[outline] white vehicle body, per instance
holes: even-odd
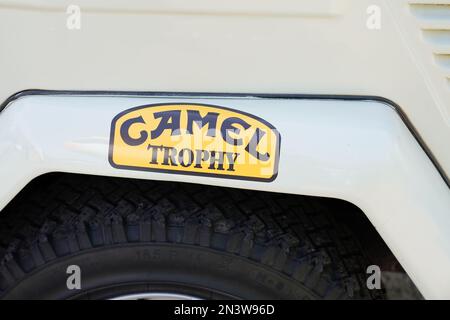
[[[426,298],[450,298],[450,192],[448,182],[450,171],[450,0],[376,0],[257,1],[251,0],[229,1],[218,4],[203,0],[181,1],[77,1],[81,11],[81,28],[73,30],[66,27],[68,1],[0,0],[0,67],[1,73],[0,100],[4,102],[0,117],[0,207],[4,207],[26,184],[39,175],[54,171],[186,182],[343,199],[356,205],[365,213]],[[268,121],[278,129],[282,137],[278,175],[272,183],[119,169],[112,167],[108,161],[109,138],[112,119],[122,111],[145,104],[188,102],[222,106],[252,114]],[[379,9],[381,25],[372,29],[368,21]]]

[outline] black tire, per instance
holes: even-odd
[[[360,299],[375,298],[374,293],[366,288],[364,278],[367,264],[356,242],[349,233],[335,222],[320,199],[196,185],[64,174],[53,175],[31,185],[3,211],[0,217],[0,297],[6,299],[101,299],[142,292],[171,292],[206,298],[281,299]],[[67,290],[68,265],[78,265],[81,269],[81,290]]]

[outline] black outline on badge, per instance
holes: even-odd
[[[111,127],[108,154],[108,161],[112,167],[118,169],[144,171],[151,172],[175,174],[210,177],[252,181],[267,182],[272,182],[277,178],[281,146],[281,135],[277,129],[272,124],[261,118],[252,114],[242,111],[226,107],[216,105],[191,102],[175,102],[171,103],[167,103],[149,104],[133,107],[125,110],[116,115],[111,122]],[[174,170],[149,168],[123,165],[119,165],[114,163],[112,158],[114,145],[114,136],[117,120],[121,118],[124,115],[137,110],[147,108],[162,106],[167,106],[170,105],[187,105],[211,107],[233,112],[252,118],[268,126],[277,136],[277,142],[274,167],[274,174],[269,178],[258,178],[242,176],[236,176],[212,173],[204,173]]]

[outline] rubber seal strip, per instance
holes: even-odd
[[[284,99],[303,99],[326,100],[369,101],[375,101],[383,103],[389,106],[395,110],[401,119],[435,167],[446,184],[450,189],[450,180],[441,166],[405,113],[400,106],[391,100],[380,96],[352,95],[316,94],[291,94],[249,93],[227,93],[205,92],[158,92],[152,91],[148,92],[144,91],[111,91],[55,90],[29,89],[15,93],[5,100],[0,106],[0,112],[4,110],[9,104],[18,99],[27,96],[37,95],[78,96],[126,96],[147,97],[156,96],[179,97],[195,96],[197,97],[244,98]]]

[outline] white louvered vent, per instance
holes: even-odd
[[[447,80],[447,83],[450,89],[450,0],[410,0],[411,11],[417,18],[419,22],[425,39],[430,46],[435,58],[436,63],[440,66],[443,73]]]

